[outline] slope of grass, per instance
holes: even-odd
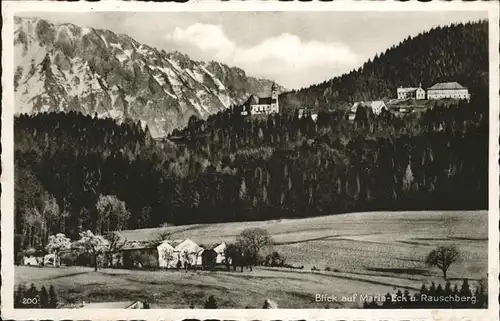
[[[128,239],[147,239],[156,238],[160,232],[168,231],[172,238],[190,238],[196,242],[208,244],[218,241],[233,241],[242,230],[249,227],[262,227],[270,232],[276,243],[275,248],[286,256],[288,264],[304,265],[304,270],[258,268],[251,272],[205,272],[138,271],[110,269],[93,272],[91,268],[16,267],[16,284],[32,282],[40,286],[54,284],[63,302],[93,301],[91,302],[145,299],[152,303],[152,307],[163,308],[185,308],[190,306],[201,307],[209,295],[215,295],[220,307],[261,307],[265,299],[270,298],[278,302],[280,307],[299,308],[324,308],[326,304],[314,302],[315,294],[346,296],[353,294],[384,294],[399,289],[418,290],[423,283],[438,282],[443,283],[441,272],[437,269],[425,266],[424,261],[428,252],[437,245],[445,244],[456,245],[462,254],[459,262],[451,266],[448,275],[453,283],[461,283],[462,278],[468,278],[473,287],[487,272],[487,226],[488,216],[486,211],[471,211],[467,212],[408,212],[358,213],[306,219],[182,226],[143,230],[123,231],[122,235]],[[346,307],[357,306],[361,303],[337,302],[329,307]],[[310,269],[314,266],[322,270],[315,272]],[[323,271],[328,266],[332,272]]]
[[[191,306],[202,309],[204,301],[211,295],[216,296],[220,308],[242,308],[247,307],[260,308],[267,298],[273,299],[283,308],[360,307],[360,301],[330,303],[314,301],[316,294],[336,295],[338,298],[364,294],[371,295],[393,292],[396,288],[417,291],[421,285],[420,281],[397,278],[335,273],[281,270],[258,268],[251,272],[212,272],[202,271],[186,273],[182,271],[140,271],[107,269],[95,272],[90,268],[81,267],[63,268],[43,268],[23,266],[16,268],[16,283],[34,283],[37,287],[54,285],[58,293],[60,302],[64,304],[74,304],[84,302],[94,302],[144,300],[150,302],[152,308],[187,308]]]
[[[437,245],[457,245],[462,253],[461,262],[451,267],[450,277],[466,276],[476,278],[484,277],[487,269],[487,226],[488,216],[487,211],[452,211],[430,212],[382,212],[354,213],[302,219],[289,219],[255,222],[244,222],[181,226],[161,228],[123,231],[122,236],[128,239],[154,239],[163,232],[171,233],[171,238],[190,238],[199,244],[207,244],[221,241],[232,242],[243,229],[251,227],[261,227],[269,231],[275,242],[275,248],[286,256],[289,264],[303,265],[309,270],[313,265],[323,270],[327,266],[333,269],[363,272],[369,269],[373,270],[394,268],[407,269],[426,268],[424,262],[426,254]],[[432,270],[428,273],[439,275],[439,271]]]

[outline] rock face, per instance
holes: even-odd
[[[16,69],[14,79],[16,113],[31,113],[59,111],[76,111],[101,117],[110,117],[122,122],[125,118],[140,121],[143,126],[147,125],[154,137],[162,137],[179,127],[185,126],[191,116],[205,118],[234,104],[239,104],[246,100],[250,94],[269,91],[272,81],[247,77],[243,70],[216,62],[204,62],[194,61],[184,54],[177,52],[168,53],[139,43],[126,35],[119,35],[107,30],[83,28],[70,24],[53,24],[41,19],[16,17],[15,22],[14,44]]]

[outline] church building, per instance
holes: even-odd
[[[251,95],[242,107],[241,115],[267,115],[272,114],[279,113],[279,100],[278,102],[279,94],[279,88],[274,82],[271,87],[271,91],[270,96],[263,96]]]

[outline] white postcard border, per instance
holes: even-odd
[[[48,319],[53,320],[60,319],[113,320],[117,319],[180,320],[188,318],[206,319],[257,320],[339,320],[437,320],[499,320],[499,305],[498,301],[499,285],[499,228],[499,77],[499,4],[495,2],[433,2],[429,3],[409,2],[380,2],[340,1],[331,3],[317,2],[302,3],[298,2],[227,2],[199,0],[186,3],[159,3],[121,2],[117,1],[94,3],[86,2],[68,3],[41,1],[2,2],[2,16],[3,20],[2,35],[2,127],[1,131],[2,155],[2,168],[1,221],[2,276],[1,301],[2,318],[20,320]],[[13,123],[14,101],[13,78],[14,73],[13,50],[13,16],[19,12],[87,12],[89,11],[175,12],[204,11],[392,11],[487,11],[489,18],[489,41],[490,57],[489,78],[490,84],[489,181],[489,233],[488,260],[489,308],[484,310],[406,309],[389,310],[347,309],[223,309],[214,310],[192,309],[111,310],[49,309],[13,309],[14,274],[13,255],[13,217],[14,201]]]

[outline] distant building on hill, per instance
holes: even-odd
[[[370,108],[375,115],[379,115],[382,111],[383,110],[389,110],[384,102],[385,101],[370,101],[368,102],[355,102],[351,108],[349,115],[349,120],[354,120],[356,115],[357,109],[360,107]]]
[[[402,87],[397,88],[397,98],[400,99],[407,99],[411,98],[416,99],[425,99],[426,95],[426,93],[424,89],[423,89],[420,84],[419,87]]]
[[[470,95],[467,88],[463,86],[456,82],[448,82],[444,83],[438,83],[427,89],[427,99],[443,99],[447,98],[458,99],[463,99],[470,100]]]
[[[299,119],[306,117],[311,117],[312,120],[315,121],[317,120],[318,114],[314,112],[308,108],[301,108],[297,110],[298,116]]]
[[[279,88],[274,82],[271,87],[271,91],[270,96],[266,96],[262,97],[255,95],[250,96],[248,100],[244,104],[241,111],[241,115],[247,116],[252,115],[267,115],[272,114],[279,113]]]

